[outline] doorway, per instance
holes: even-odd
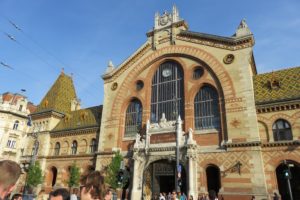
[[[285,170],[289,167],[291,173],[291,177],[290,182],[293,198],[294,199],[300,199],[300,164],[296,162],[292,161],[287,161],[287,164],[280,164],[276,169],[277,182],[280,195],[281,195],[282,200],[290,200],[289,192],[288,187],[287,180],[285,176]]]
[[[218,196],[219,191],[221,187],[220,175],[220,171],[218,167],[214,165],[210,165],[206,168],[207,184],[207,191],[214,190]]]

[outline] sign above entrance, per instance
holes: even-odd
[[[157,176],[174,176],[175,172],[174,174],[174,165],[167,163],[154,163],[153,168],[154,166],[154,175]]]

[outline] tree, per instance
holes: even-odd
[[[39,162],[35,162],[35,163],[30,165],[28,170],[27,179],[27,185],[31,188],[37,187],[37,186],[43,182],[43,178],[44,178],[42,174],[42,170],[40,166]]]
[[[124,175],[124,171],[120,169],[121,163],[123,159],[123,157],[120,153],[119,151],[117,152],[115,152],[115,153],[110,164],[108,165],[105,178],[105,182],[113,189],[122,188],[127,184],[128,180],[129,179],[125,176]]]
[[[80,176],[80,170],[78,166],[77,166],[75,162],[71,165],[70,170],[70,174],[68,182],[67,182],[69,187],[79,186]]]

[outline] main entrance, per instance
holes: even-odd
[[[172,191],[175,190],[176,186],[176,181],[175,177],[176,173],[175,166],[176,168],[176,162],[167,160],[160,160],[149,165],[149,167],[145,170],[143,196],[147,196],[147,198],[145,199],[151,198],[149,199],[154,198],[160,194],[158,193],[163,193],[163,192],[167,194]],[[186,173],[184,167],[182,167],[182,174],[181,172],[182,179],[181,192],[184,192],[186,195]]]

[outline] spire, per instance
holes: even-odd
[[[55,82],[37,107],[36,111],[34,112],[40,112],[52,110],[63,113],[66,113],[71,111],[71,102],[75,99],[77,99],[75,89],[72,78],[62,72],[61,73]]]
[[[174,3],[172,10],[173,23],[179,21],[179,12],[175,4]]]
[[[247,24],[245,19],[241,20],[241,21],[238,27],[234,36],[236,37],[240,37],[248,35],[251,35],[252,33],[249,28]]]

